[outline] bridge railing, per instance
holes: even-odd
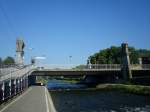
[[[131,67],[132,70],[150,70],[150,64],[132,64]]]
[[[19,69],[16,65],[12,64],[10,65],[0,65],[0,76],[6,75],[12,72],[14,72],[18,70]]]
[[[9,71],[5,72],[5,74],[3,73],[0,75],[0,81],[2,81],[7,79],[10,79],[10,78],[17,78],[17,77],[20,77],[26,74],[28,72],[33,69],[33,66],[32,65],[28,65],[28,66],[17,67],[17,70],[16,67],[13,66],[11,69],[9,66],[7,69]],[[1,68],[3,70],[7,68],[3,68],[3,69]],[[12,68],[14,68],[12,69]]]
[[[95,69],[108,70],[116,70],[121,69],[121,65],[119,64],[91,64],[90,66],[90,64],[86,66],[86,69]]]
[[[94,69],[109,70],[116,70],[121,69],[121,65],[119,64],[92,64],[86,65],[72,64],[63,64],[65,65],[61,64],[52,64],[50,65],[45,65],[37,66],[37,69],[40,70],[45,69],[60,70],[69,69],[78,70],[82,70],[87,69],[85,70],[90,69]]]
[[[82,70],[86,69],[86,70],[90,69],[99,70],[121,70],[122,66],[121,64],[90,64],[86,65],[72,64],[48,64],[50,65],[45,65],[37,66],[37,69],[40,70],[46,69],[57,70],[64,70],[69,69],[78,70]],[[141,64],[143,65],[137,64],[131,64],[130,66],[132,70],[150,70],[150,64]]]

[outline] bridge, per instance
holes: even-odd
[[[122,60],[123,60],[121,64],[93,64],[89,63],[86,65],[82,65],[82,67],[76,67],[79,65],[48,65],[40,66],[40,67],[33,64],[27,65],[23,65],[23,48],[20,48],[21,43],[24,48],[22,40],[18,40],[17,43],[18,44],[16,52],[17,60],[15,65],[1,65],[0,68],[0,102],[1,104],[7,101],[13,97],[17,95],[23,93],[24,95],[16,102],[18,103],[11,103],[11,108],[3,108],[0,112],[8,112],[12,111],[19,112],[23,112],[27,111],[25,109],[29,109],[28,112],[33,112],[33,110],[37,112],[41,112],[40,109],[31,108],[29,104],[35,104],[39,101],[40,101],[44,104],[41,108],[45,109],[46,112],[49,112],[52,108],[52,112],[56,112],[54,106],[52,106],[52,102],[50,96],[49,96],[46,88],[42,87],[30,87],[36,83],[36,77],[41,76],[54,76],[52,75],[59,76],[84,76],[85,82],[86,83],[90,79],[98,80],[100,82],[107,82],[128,81],[137,78],[150,78],[149,73],[150,75],[150,65],[148,64],[130,64],[128,48],[128,45],[125,43],[122,44]],[[41,104],[39,102],[36,106],[38,105],[40,108]],[[34,99],[38,99],[38,101],[36,102],[32,102],[36,100]],[[24,93],[25,90],[29,91],[27,92],[29,93]],[[25,107],[24,110],[21,109]],[[45,100],[43,100],[44,98],[45,96]],[[20,106],[23,105],[23,107]],[[37,94],[35,95],[32,94]],[[49,99],[48,101],[46,100]]]
[[[107,79],[112,80],[116,80],[116,76],[117,77],[120,79],[123,79],[122,74],[121,69],[122,71],[122,66],[119,64],[91,64],[89,65],[83,65],[83,67],[81,68],[76,68],[70,65],[65,65],[66,66],[60,65],[51,65],[43,67],[37,67],[33,65],[23,66],[24,67],[19,67],[15,65],[7,65],[1,66],[0,71],[0,100],[1,102],[6,100],[19,93],[23,91],[31,85],[35,83],[36,83],[36,77],[39,76],[54,76],[52,75],[61,76],[97,76],[104,81]],[[130,65],[131,70],[132,72],[133,78],[137,77],[141,77],[144,76],[144,73],[147,77],[150,72],[150,65],[148,64],[144,65],[140,65],[136,64],[138,65]]]
[[[110,75],[113,75],[115,71],[116,72],[120,72],[121,74],[122,65],[120,64],[96,64],[86,65],[82,65],[82,68],[74,68],[79,65],[63,65],[59,64],[61,65],[44,65],[41,67],[39,67],[35,68],[35,69],[32,73],[32,75],[40,76],[44,76],[44,75],[48,76],[55,75],[65,76],[69,75],[73,76],[80,75],[102,75],[102,73],[110,73]],[[132,64],[134,65],[130,65],[131,70],[132,72],[137,71],[149,71],[150,69],[150,64],[141,64],[143,65],[137,64]]]

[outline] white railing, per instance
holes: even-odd
[[[3,72],[0,76],[0,81],[7,80],[7,79],[20,77],[26,74],[34,68],[35,67],[30,65],[25,67],[19,67],[21,68],[18,67],[17,69],[15,68],[12,69],[12,68],[9,69],[8,67],[7,70],[8,68],[7,74],[5,73],[4,75]],[[6,69],[6,68],[2,68],[5,69]],[[15,70],[14,71],[14,69],[15,69]]]
[[[41,70],[45,69],[56,70],[68,69],[73,70],[121,70],[121,65],[119,64],[91,64],[87,65],[67,64],[63,65],[65,64],[52,64],[50,65],[45,65],[37,67],[36,65],[36,67],[32,65],[25,66],[23,67],[19,67],[14,65],[8,66],[9,65],[1,67],[0,68],[0,81],[5,80],[11,78],[20,77],[24,75],[35,68],[37,69],[35,70]],[[131,64],[133,65],[129,65],[131,66],[131,70],[150,70],[150,64],[145,64],[141,65],[137,64]]]
[[[106,70],[121,70],[121,64],[91,64],[87,65],[71,64],[48,64],[50,65],[46,64],[48,65],[43,65],[35,67],[39,70],[48,69],[54,70],[69,69],[73,69],[75,70],[78,69],[76,70],[81,69],[79,70],[86,69],[91,69]],[[132,70],[150,70],[150,64],[145,64],[141,65],[137,64],[131,64],[130,66]]]
[[[87,69],[95,69],[108,70],[116,70],[121,69],[121,65],[119,64],[90,64],[92,65],[87,65]]]
[[[150,70],[150,64],[141,64],[143,65],[139,64],[132,64],[131,67],[132,70]]]
[[[39,70],[46,69],[54,70],[69,69],[74,69],[74,70],[78,69],[82,70],[80,69],[100,69],[106,70],[110,69],[108,70],[114,69],[112,70],[116,69],[117,69],[117,70],[121,68],[120,65],[121,64],[92,64],[86,65],[72,64],[48,64],[50,65],[45,65],[37,66],[38,71]]]
[[[13,72],[19,69],[18,68],[16,65],[15,65],[0,65],[0,76],[10,74],[8,73]]]

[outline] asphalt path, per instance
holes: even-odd
[[[20,96],[15,99],[10,103],[3,108],[0,112],[55,112],[55,106],[54,108],[53,103],[49,94],[48,89],[47,91],[46,87],[38,86],[33,86],[35,87],[31,87],[25,92]]]

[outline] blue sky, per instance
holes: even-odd
[[[48,58],[42,63],[56,64],[66,64],[70,63],[74,64],[79,64],[86,63],[87,57],[92,54],[102,49],[115,45],[119,46],[123,42],[128,42],[130,46],[133,46],[137,48],[143,48],[150,49],[150,0],[0,0],[0,52],[0,56],[4,58],[9,55],[14,57],[15,53],[15,45],[16,37],[22,37],[24,40],[26,45],[25,50],[25,56],[26,64],[29,60],[29,56],[40,56],[44,55]],[[72,56],[71,63],[69,59],[69,56]],[[34,48],[31,53],[30,48]]]

